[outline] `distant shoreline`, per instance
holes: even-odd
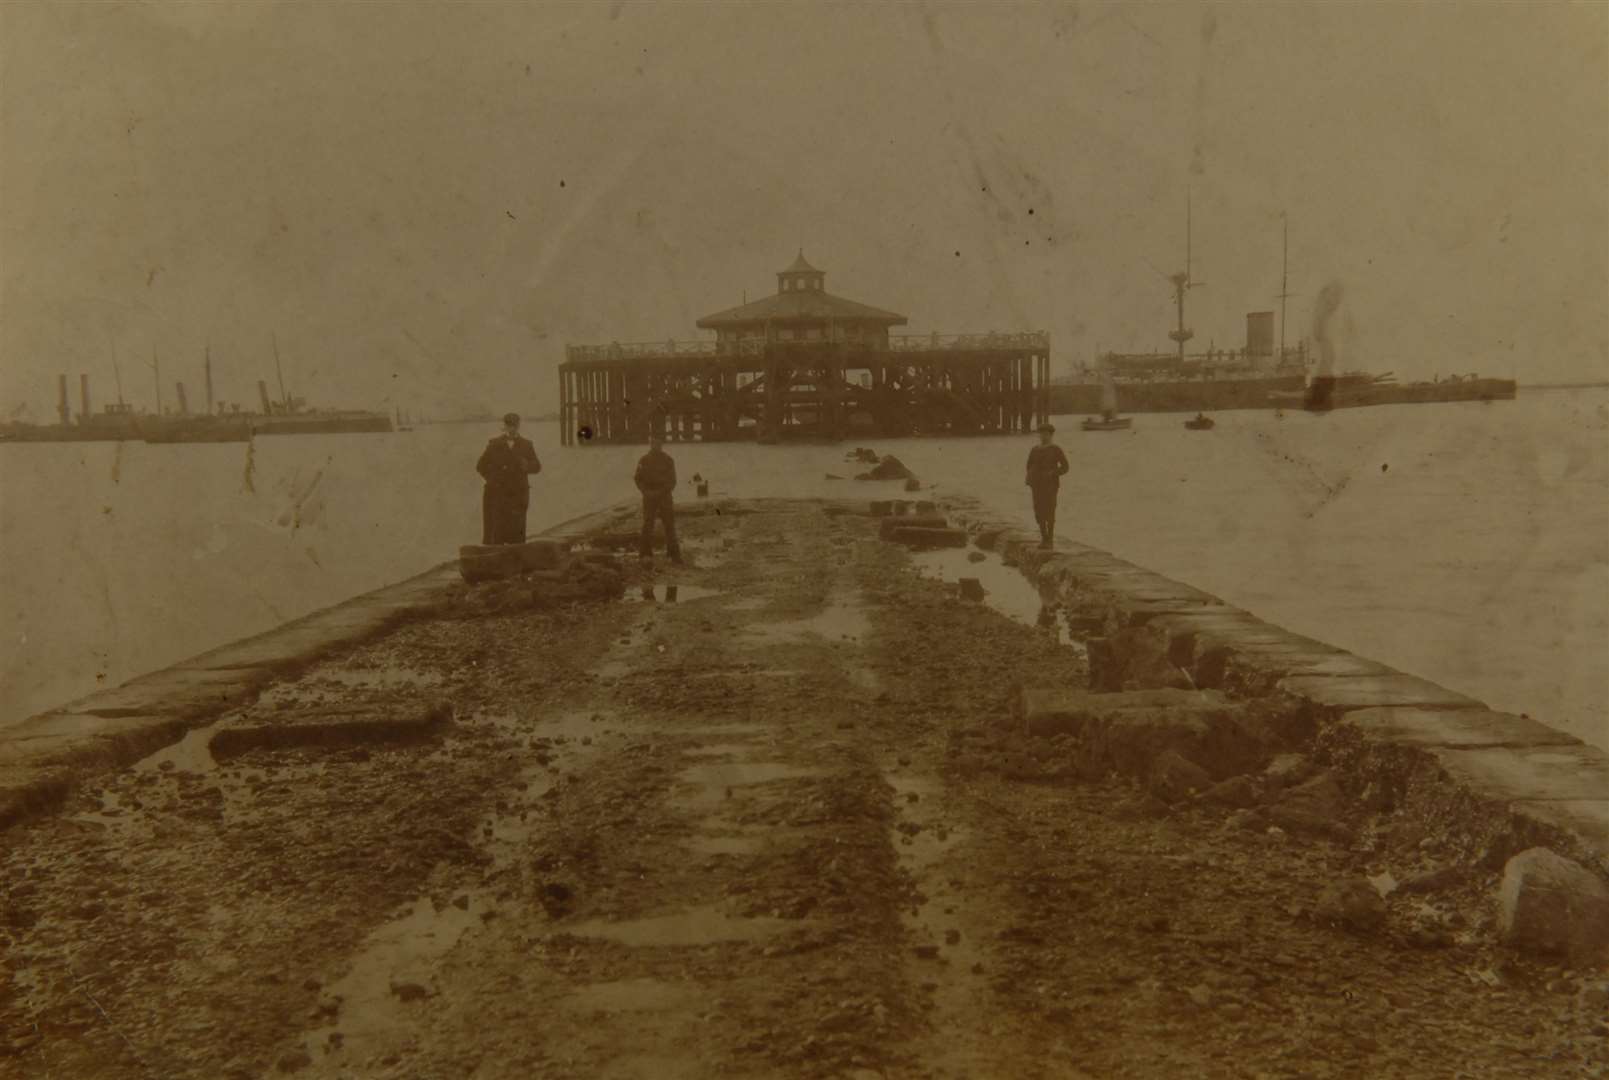
[[[1523,391],[1536,390],[1596,389],[1603,388],[1609,388],[1609,381],[1594,381],[1588,382],[1518,384],[1518,389]]]
[[[501,417],[470,417],[466,418],[449,418],[422,420],[415,422],[421,424],[442,425],[465,424],[484,424],[501,425]],[[552,423],[557,422],[558,418],[556,414],[546,414],[538,416],[522,417],[522,423]]]

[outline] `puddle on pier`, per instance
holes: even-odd
[[[870,668],[860,665],[852,665],[844,669],[851,683],[856,688],[871,694],[882,692],[883,685],[879,676]]]
[[[963,916],[967,908],[965,875],[969,870],[961,860],[961,844],[966,832],[947,823],[942,783],[886,770],[883,777],[895,789],[896,825],[891,834],[899,866],[926,902],[902,911],[901,919],[912,947],[904,960],[909,979],[931,990],[931,1022],[935,1029],[954,1031],[947,1072],[965,1076],[990,1074],[992,1062],[978,1058],[992,1042],[992,1032],[984,1030],[977,1006],[990,975],[985,944],[973,936],[981,922]]]
[[[356,952],[351,972],[326,988],[326,997],[340,1000],[341,1011],[335,1022],[309,1034],[309,1048],[334,1065],[360,1064],[413,1028],[417,1000],[430,994],[431,970],[496,904],[488,895],[470,892],[438,910],[429,897],[417,898],[406,913],[376,929]],[[556,773],[541,761],[535,746],[521,749],[524,759],[518,785],[479,828],[474,841],[491,855],[493,874],[521,858],[534,831],[552,826],[536,809],[556,780]],[[524,738],[547,740],[544,757],[573,769],[577,758],[594,753],[603,742],[618,735],[618,730],[601,711],[574,709],[535,717],[501,713],[474,713],[470,719]]]
[[[750,827],[725,820],[718,810],[736,788],[818,775],[822,770],[751,759],[754,754],[773,752],[774,745],[753,738],[767,731],[762,725],[747,724],[707,729],[703,733],[718,737],[749,737],[750,741],[713,742],[686,750],[683,755],[694,762],[680,772],[680,790],[670,795],[670,803],[704,815],[694,823],[698,832],[687,841],[687,847],[694,853],[706,855],[748,855],[763,850],[769,837],[774,840],[776,829]]]
[[[642,602],[674,604],[691,602],[713,596],[721,595],[721,590],[700,586],[679,584],[643,585],[636,595]]]
[[[741,632],[744,637],[770,644],[818,639],[833,643],[858,643],[870,633],[870,622],[865,606],[857,601],[840,596],[829,598],[824,610],[815,616],[781,622],[746,624]]]
[[[164,764],[171,762],[172,770],[205,775],[217,771],[217,763],[210,750],[210,741],[222,721],[216,721],[211,724],[190,730],[178,741],[136,762],[132,768],[137,772],[168,771],[163,769]]]
[[[822,770],[793,766],[778,762],[746,762],[712,762],[696,764],[683,769],[680,775],[682,787],[696,787],[696,791],[673,795],[670,801],[685,808],[707,810],[722,803],[736,788],[821,775]]]
[[[482,827],[482,836],[490,847],[495,865],[502,866],[516,859],[533,832],[547,820],[538,812],[541,798],[553,787],[558,775],[555,768],[574,769],[578,757],[589,755],[619,733],[602,712],[591,710],[569,710],[547,716],[526,717],[497,713],[474,713],[474,721],[488,723],[523,740],[543,740],[535,746],[526,741],[518,751],[524,759],[518,776],[519,788]]]
[[[590,920],[565,927],[564,932],[573,936],[601,938],[630,946],[647,947],[677,947],[696,946],[735,941],[751,941],[802,925],[799,921],[765,917],[744,918],[729,915],[713,905],[664,915],[623,921]]]
[[[941,809],[942,793],[939,783],[885,771],[885,779],[894,789],[899,823],[920,827],[911,834],[897,828],[894,833],[895,849],[900,864],[928,901],[921,907],[902,916],[912,939],[921,947],[937,949],[931,958],[918,957],[913,963],[946,965],[940,991],[949,990],[949,1004],[965,1008],[967,998],[976,990],[969,982],[977,977],[972,968],[982,960],[982,952],[959,917],[960,896],[943,864],[964,837],[964,831],[945,822]]]
[[[357,1062],[369,1059],[388,1038],[411,1029],[417,1000],[429,996],[432,967],[456,945],[465,932],[482,920],[475,897],[468,897],[466,908],[450,904],[438,911],[427,896],[416,900],[409,912],[374,931],[359,949],[350,972],[324,988],[324,998],[339,1002],[340,1013],[333,1024],[309,1033],[308,1046],[312,1052],[328,1060]]]
[[[763,609],[771,605],[771,600],[766,597],[749,597],[722,605],[728,611],[754,611]]]
[[[1047,603],[1036,586],[1014,568],[1005,565],[992,555],[976,562],[968,560],[969,551],[960,548],[912,553],[911,561],[920,574],[953,585],[961,578],[976,578],[985,591],[984,604],[1023,625],[1034,627],[1054,636],[1057,643],[1081,649],[1082,645],[1071,637],[1054,601]]]
[[[121,796],[115,791],[104,787],[100,793],[100,807],[96,810],[73,814],[69,820],[89,825],[109,828],[128,823],[134,810],[124,807]]]

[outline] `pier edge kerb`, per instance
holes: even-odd
[[[1220,689],[1243,699],[1279,697],[1296,704],[1307,719],[1314,751],[1351,776],[1355,795],[1369,783],[1370,774],[1414,775],[1424,798],[1449,806],[1479,807],[1481,821],[1508,820],[1511,842],[1490,847],[1485,860],[1526,840],[1555,849],[1609,880],[1609,754],[1529,717],[1509,717],[1468,696],[1323,643],[1296,635],[1208,595],[1089,546],[1059,539],[1052,551],[1042,551],[1036,539],[973,504],[953,507],[952,514],[981,550],[992,550],[1057,601],[1070,623],[1091,616],[1111,635],[1121,632],[1160,637],[1151,643],[1204,689]],[[1400,729],[1426,723],[1428,717],[1463,735],[1416,745]],[[1403,723],[1390,731],[1378,723],[1382,710],[1399,709]],[[1153,587],[1159,580],[1167,583],[1180,599],[1158,601]],[[1573,761],[1552,760],[1567,750]]]
[[[222,645],[172,665],[130,679],[124,683],[0,727],[0,833],[57,811],[79,785],[107,772],[126,767],[181,740],[187,732],[252,703],[267,686],[415,620],[433,616],[458,575],[456,561],[442,563],[422,573],[294,619],[271,630]],[[612,522],[632,520],[635,500],[623,500],[546,529],[540,536],[573,539]],[[76,732],[51,732],[72,717],[86,718]],[[111,738],[103,721],[125,721],[122,732]]]

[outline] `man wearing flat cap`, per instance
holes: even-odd
[[[526,539],[526,518],[529,500],[529,476],[541,472],[541,466],[531,442],[519,435],[520,416],[510,412],[503,419],[504,431],[489,441],[476,466],[485,483],[483,494],[483,545],[522,544]]]
[[[1025,484],[1031,488],[1034,514],[1041,533],[1041,548],[1053,548],[1056,510],[1060,477],[1070,470],[1063,450],[1053,442],[1054,427],[1047,422],[1039,427],[1040,444],[1031,449],[1027,460]]]
[[[639,550],[640,558],[646,563],[652,562],[652,539],[656,521],[663,521],[666,540],[666,550],[671,562],[679,565],[683,562],[674,526],[674,495],[677,479],[674,461],[663,449],[663,434],[655,427],[649,434],[650,451],[640,459],[634,474],[634,483],[642,494],[643,519]]]

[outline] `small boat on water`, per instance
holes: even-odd
[[[1100,418],[1085,418],[1081,425],[1083,431],[1105,431],[1124,430],[1132,427],[1132,419],[1117,416],[1117,404],[1116,387],[1108,370],[1103,380],[1102,393],[1101,414]]]
[[[1185,428],[1192,430],[1212,430],[1215,426],[1215,421],[1199,412],[1196,417],[1184,422]]]

